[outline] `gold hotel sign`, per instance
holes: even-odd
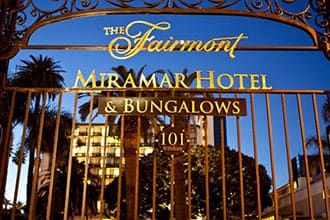
[[[236,58],[234,53],[240,41],[249,38],[242,33],[241,33],[236,36],[224,37],[216,37],[205,41],[199,40],[182,40],[176,39],[172,36],[170,36],[165,40],[160,40],[155,37],[155,31],[166,31],[171,28],[171,24],[167,22],[152,23],[147,21],[138,20],[130,23],[125,27],[124,26],[118,27],[104,27],[105,35],[120,35],[110,40],[108,47],[109,54],[114,58],[122,60],[130,58],[145,50],[149,52],[169,52],[178,51],[182,52],[186,51],[189,52],[193,51],[200,52],[220,52],[222,51],[228,54],[230,58]],[[141,29],[136,30],[136,26]]]
[[[121,115],[125,114],[134,115],[141,115],[150,114],[157,115],[164,114],[168,115],[175,114],[209,115],[218,115],[222,116],[229,115],[246,115],[246,99],[225,99],[217,98],[219,99],[187,98],[164,98],[142,97],[113,97],[109,98],[105,97],[101,97],[99,100],[99,113],[104,114]]]

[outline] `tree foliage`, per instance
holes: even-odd
[[[205,173],[204,146],[191,147],[192,175],[192,212],[193,216],[201,216],[205,215],[206,208],[205,181]],[[222,219],[222,211],[223,207],[222,200],[222,195],[221,156],[221,152],[218,147],[209,147],[209,182],[210,194],[209,201],[211,213],[210,212],[211,219]],[[225,156],[226,160],[226,191],[228,216],[234,216],[239,217],[241,212],[240,201],[240,195],[238,162],[238,152],[232,149],[226,148]],[[162,154],[157,156],[157,166],[156,219],[169,219],[170,203],[170,158]],[[154,156],[151,154],[140,159],[139,170],[139,211],[141,220],[152,216],[152,173]],[[245,213],[253,218],[257,217],[257,193],[255,169],[255,160],[249,156],[243,155],[243,177],[244,185]],[[264,166],[259,164],[260,185],[260,189],[262,208],[263,209],[272,205],[272,201],[269,195],[271,187],[271,181]],[[118,177],[113,182],[106,187],[105,199],[109,209],[109,213],[114,213],[117,206],[117,197]],[[125,210],[125,193],[124,189],[122,192],[122,206]],[[188,167],[185,163],[185,175],[187,178]],[[125,183],[124,174],[122,184]],[[188,200],[187,189],[185,195]],[[186,155],[184,161],[188,161]],[[126,213],[123,209],[121,213]],[[188,188],[186,180],[186,189]]]

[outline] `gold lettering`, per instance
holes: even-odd
[[[272,89],[272,86],[267,86],[267,75],[263,74],[261,74],[262,85],[262,89],[264,89],[268,90]]]
[[[124,103],[124,112],[122,113],[132,113],[134,110],[133,99],[125,98]]]
[[[159,105],[157,105],[157,102],[156,102],[152,100],[151,99],[150,108],[150,112],[153,113],[154,113],[154,108],[157,109],[158,113],[162,113],[163,111],[163,100],[159,100]]]
[[[118,84],[117,80],[118,82],[119,78],[118,74],[112,73],[108,73],[108,88],[113,88],[114,85],[114,88],[120,88],[122,87]]]
[[[136,102],[137,108],[137,112],[139,113],[143,113],[147,112],[148,108],[148,100],[141,100],[137,100],[137,104]],[[143,105],[144,107],[144,108],[142,111],[141,108]],[[143,101],[143,103],[141,102]]]
[[[199,109],[197,112],[196,109],[196,103],[193,99],[191,102],[191,104],[192,108],[191,113],[196,113],[194,114],[200,113]]]
[[[176,104],[177,106],[177,101],[175,100],[169,100],[165,102],[165,106],[164,107],[166,111],[166,112],[171,113],[175,113],[177,112],[177,108]],[[172,107],[170,110],[170,105],[171,103],[175,105],[172,105]]]
[[[230,109],[231,101],[226,102],[224,101],[220,101],[220,106],[218,101],[215,101],[215,104],[218,114],[221,114],[224,109],[225,114],[228,114],[229,110]]]
[[[189,109],[185,101],[183,100],[177,113],[181,113],[184,109],[185,113],[190,113]]]
[[[160,84],[160,88],[165,88],[164,85],[165,84],[169,85],[168,86],[168,88],[173,88],[173,86],[169,77],[167,73],[166,72],[163,76],[162,80]]]
[[[155,51],[160,52],[163,50],[162,45],[163,41],[161,40],[156,40],[152,41],[148,44],[147,49],[147,50],[151,52]]]
[[[214,107],[212,102],[208,101],[202,101],[200,104],[200,108],[202,113],[207,114],[209,114],[213,111]],[[208,104],[209,105],[209,109],[208,112],[205,108],[204,104]]]
[[[219,88],[224,89],[228,89],[232,88],[234,84],[234,80],[232,76],[228,74],[220,74],[218,78],[217,79],[217,83]],[[225,77],[227,78],[229,82],[227,86],[224,85],[222,81],[222,78]]]
[[[150,87],[153,88],[157,88],[156,77],[156,76],[157,75],[153,74],[146,79],[147,78],[143,75],[145,74],[141,74],[139,81],[139,88],[146,88]]]
[[[241,109],[240,108],[240,102],[238,101],[234,101],[232,107],[233,105],[233,108],[232,113],[236,115],[240,113]]]
[[[248,74],[234,74],[234,77],[237,77],[239,80],[239,85],[238,89],[245,89],[244,84],[244,78],[247,78],[248,76]]]
[[[129,87],[133,88],[137,88],[136,84],[135,83],[134,79],[131,73],[130,73],[125,80],[125,82],[123,86],[123,88],[129,88]],[[129,83],[131,86],[128,86]]]
[[[229,55],[231,58],[235,58],[236,56],[235,57],[234,52],[239,42],[243,39],[247,39],[249,37],[245,36],[244,35],[242,32],[237,38],[236,36],[236,41],[234,43],[231,47],[230,50]]]
[[[87,80],[85,80],[85,79],[81,71],[82,70],[78,70],[78,72],[76,76],[76,79],[74,84],[74,88],[78,88],[78,83],[80,82],[82,86],[82,88],[86,88],[91,82],[92,88],[96,88],[97,87],[96,85],[95,70],[92,71]]]
[[[202,82],[201,82],[202,80],[209,81],[209,88],[214,88],[214,71],[210,70],[209,72],[208,70],[209,76],[210,77],[201,77],[202,72],[198,70],[197,72],[196,70],[196,88],[203,88],[202,86]]]
[[[250,74],[250,89],[260,89],[259,80],[259,75],[257,74]]]
[[[186,76],[182,73],[176,73],[175,76],[175,88],[180,88],[180,85],[185,88],[189,88],[184,81],[186,78]]]

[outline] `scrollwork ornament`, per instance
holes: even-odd
[[[75,10],[80,11],[85,10],[89,10],[94,9],[98,6],[99,2],[99,0],[76,0],[74,6]]]
[[[9,9],[6,13],[10,16],[15,15],[16,27],[15,33],[10,38],[10,46],[16,46],[15,41],[21,40],[32,25],[46,19],[51,19],[59,16],[63,16],[76,12],[89,12],[97,9],[114,10],[119,8],[138,9],[142,8],[147,10],[147,8],[159,9],[162,14],[162,9],[166,9],[166,13],[173,9],[174,14],[176,9],[191,9],[204,12],[208,9],[212,9],[212,13],[216,13],[218,9],[221,15],[225,9],[226,13],[232,11],[240,14],[246,12],[250,16],[263,14],[282,21],[283,17],[292,24],[292,21],[300,27],[312,28],[317,33],[318,41],[329,45],[330,33],[329,10],[327,0],[17,0],[17,7]],[[2,30],[5,34],[12,33],[13,30],[7,29]],[[0,54],[4,50],[9,48],[1,48]]]
[[[272,9],[272,2],[271,4],[270,0],[244,0],[245,5],[248,10],[252,12],[256,12],[257,11],[265,13],[270,12]]]

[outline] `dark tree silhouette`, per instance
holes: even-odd
[[[198,215],[203,216],[205,212],[205,176],[204,147],[191,147],[192,163],[192,213],[195,218]],[[222,194],[221,183],[222,179],[221,175],[220,148],[214,147],[209,147],[209,178],[210,196],[209,200],[211,213],[210,214],[210,219],[222,219]],[[234,217],[239,217],[241,209],[240,204],[240,196],[238,168],[237,159],[239,153],[226,147],[226,172],[227,194],[227,205],[228,215]],[[161,155],[157,157],[157,196],[156,219],[169,219],[170,191],[170,158],[164,155]],[[140,162],[139,195],[139,213],[141,219],[151,218],[152,213],[151,211],[152,207],[152,184],[153,154],[142,158]],[[257,198],[255,174],[255,163],[253,158],[243,155],[244,196],[245,200],[245,211],[247,215],[251,216],[251,219],[256,218],[257,214]],[[269,195],[271,187],[271,180],[266,171],[264,165],[259,165],[260,184],[262,208],[263,209],[272,205],[272,201]],[[117,191],[118,177],[112,183],[106,186],[105,198],[109,209],[108,213],[115,213],[117,202]],[[125,207],[125,203],[124,196],[126,192],[122,190],[122,207]],[[187,171],[187,165],[185,165],[185,176]],[[125,212],[122,212],[122,216],[124,220]],[[184,192],[185,198],[188,192]],[[124,177],[122,184],[125,182]]]
[[[23,64],[18,67],[18,72],[13,75],[9,82],[9,86],[22,87],[57,88],[62,88],[64,84],[64,79],[62,75],[63,71],[60,65],[51,58],[47,56],[43,57],[41,54],[37,57],[30,55],[30,60],[20,60]],[[34,158],[37,140],[38,128],[38,124],[34,123],[30,128],[30,132],[32,133],[31,137],[35,137],[31,141],[29,147],[29,166],[28,170],[27,193],[27,198],[30,198],[31,194],[32,182],[33,174]],[[33,112],[32,121],[36,122],[39,117],[40,111],[40,102],[42,95],[41,93],[32,93],[32,100],[34,100],[34,105]],[[56,95],[53,92],[48,94],[50,100],[54,100]],[[29,199],[27,199],[27,205],[29,208]]]

